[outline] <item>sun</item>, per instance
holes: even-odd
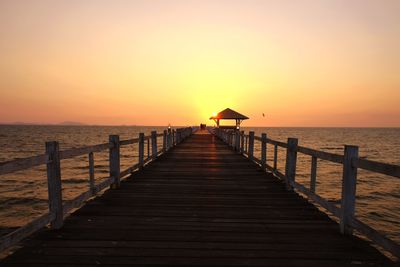
[[[212,116],[214,117],[218,114],[216,112],[212,112]]]

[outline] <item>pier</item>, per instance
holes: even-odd
[[[357,171],[360,168],[400,178],[400,167],[358,158],[358,147],[346,146],[344,155],[328,153],[300,146],[296,138],[289,138],[287,143],[269,139],[266,134],[255,136],[253,132],[248,133],[218,129],[199,130],[189,127],[148,135],[140,134],[137,139],[119,140],[119,136],[111,135],[108,143],[83,148],[59,151],[57,142],[47,142],[46,154],[0,164],[0,174],[6,174],[46,163],[49,188],[49,212],[41,217],[0,239],[0,251],[18,244],[22,247],[0,262],[0,266],[97,266],[102,264],[108,266],[126,265],[133,266],[352,266],[392,266],[393,262],[370,243],[396,257],[400,256],[399,245],[357,219],[354,215]],[[89,159],[89,190],[68,203],[62,200],[60,165],[60,160],[87,154]],[[339,207],[323,199],[316,193],[317,159],[332,161],[343,165],[342,203]],[[110,176],[100,184],[95,184],[93,176],[93,153],[109,149]],[[310,184],[306,186],[295,181],[297,152],[312,156]],[[121,146],[138,143],[139,160],[126,170],[120,170],[119,150]],[[278,147],[286,149],[285,173],[279,172],[276,167]],[[261,159],[254,156],[255,141],[261,144]],[[268,155],[273,155],[274,166],[267,165]],[[365,236],[361,239],[355,232]]]

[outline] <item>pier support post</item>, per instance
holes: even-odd
[[[167,132],[167,130],[164,130],[163,133],[163,151],[164,153],[168,150],[167,145],[167,135],[168,137]]]
[[[274,157],[273,168],[275,174],[277,170],[278,151],[278,147],[277,144],[274,144]]]
[[[155,160],[157,157],[157,133],[156,131],[152,131],[151,134],[151,141],[152,151],[152,155],[151,155],[153,160]]]
[[[144,133],[139,133],[138,151],[139,162],[139,169],[142,169],[144,165]]]
[[[172,145],[171,147],[171,140],[172,136],[171,132],[171,128],[168,128],[167,133],[167,150],[171,149]]]
[[[344,158],[343,167],[342,190],[341,206],[340,223],[340,230],[342,234],[351,235],[353,230],[350,226],[351,221],[354,217],[355,209],[356,193],[357,171],[357,167],[354,167],[352,163],[354,159],[358,159],[358,146],[353,146],[345,145]]]
[[[312,155],[311,172],[310,187],[310,191],[314,193],[315,193],[316,189],[316,185],[317,169],[317,157],[313,156]]]
[[[286,163],[285,171],[286,183],[287,189],[290,190],[292,189],[292,184],[294,183],[296,174],[297,154],[298,139],[296,138],[288,138],[287,146]]]
[[[95,153],[91,152],[88,154],[89,162],[89,184],[90,190],[93,196],[94,195],[96,194],[95,183],[94,159],[94,154]]]
[[[240,153],[240,133],[237,129],[235,132],[235,151],[238,153]]]
[[[267,151],[267,145],[266,147],[267,141],[267,135],[264,133],[262,133],[261,140],[261,167],[264,172],[266,169]]]
[[[243,154],[244,152],[244,140],[245,136],[244,131],[241,131],[240,134],[240,153]]]
[[[63,213],[62,196],[61,173],[60,161],[59,150],[59,143],[54,141],[50,142],[46,142],[46,153],[48,158],[47,167],[48,190],[49,202],[49,210],[50,214],[54,214],[55,216],[54,220],[50,224],[51,229],[58,229],[62,227],[63,223]]]
[[[114,177],[114,183],[110,185],[110,188],[115,189],[119,188],[120,186],[120,152],[119,135],[110,135],[109,138],[109,146],[110,144],[109,153],[109,173],[110,177]]]
[[[249,133],[248,150],[248,158],[252,160],[253,160],[254,154],[254,131],[250,131]]]

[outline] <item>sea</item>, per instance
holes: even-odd
[[[52,125],[48,126],[26,125],[0,125],[0,163],[10,160],[44,154],[46,141],[58,141],[61,150],[109,142],[107,137],[112,134],[120,134],[120,141],[137,137],[141,131],[148,136],[153,129],[160,133],[168,126],[60,126]],[[269,138],[281,141],[286,141],[288,137],[294,137],[299,139],[299,145],[332,153],[343,154],[344,145],[358,145],[360,157],[376,161],[400,165],[400,128],[294,128],[272,127],[242,127],[245,132],[254,131],[256,136],[266,133]],[[26,170],[0,176],[0,235],[25,224],[48,211],[46,169],[44,165]],[[400,179],[367,171],[359,170],[357,183],[356,216],[362,221],[391,238],[400,243]],[[64,200],[70,200],[89,189],[88,157],[85,155],[72,159],[61,160],[62,192]],[[340,207],[342,166],[339,164],[318,160],[316,193]],[[310,183],[311,157],[298,153],[296,180],[308,188]],[[94,153],[95,163],[95,178],[98,183],[108,176],[108,151]],[[121,171],[138,162],[138,148],[136,144],[124,146],[121,150]],[[284,173],[285,159],[285,152],[284,148],[278,148],[278,169]],[[273,166],[273,146],[267,145],[267,163]],[[260,158],[260,143],[255,142],[255,156]],[[160,137],[157,144],[162,144]],[[147,152],[147,146],[145,146],[145,156]]]

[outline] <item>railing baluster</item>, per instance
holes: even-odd
[[[139,133],[139,138],[138,149],[139,165],[139,169],[142,169],[144,164],[144,133]]]
[[[273,169],[275,173],[277,171],[277,167],[278,153],[278,147],[275,143],[274,148],[274,156]]]
[[[171,143],[172,139],[172,135],[171,128],[168,128],[168,133],[167,138],[168,136],[167,141],[167,148],[168,150],[172,148],[172,141]]]
[[[290,190],[292,189],[292,184],[295,180],[296,173],[297,153],[298,139],[296,138],[288,138],[287,148],[286,161],[285,176],[287,181],[286,182],[287,189]]]
[[[157,157],[157,133],[156,131],[152,131],[151,133],[152,153],[152,158],[154,161]]]
[[[249,144],[248,157],[251,161],[253,159],[254,155],[254,131],[250,131],[249,134]]]
[[[356,191],[357,171],[357,167],[354,167],[352,163],[354,160],[358,158],[358,147],[346,145],[344,153],[343,171],[342,186],[341,211],[340,222],[340,230],[342,234],[351,235],[353,230],[350,226],[351,221],[354,217],[355,209]]]
[[[244,131],[241,131],[240,134],[240,153],[243,154],[244,152]]]
[[[119,188],[120,186],[120,151],[119,136],[117,135],[110,135],[109,138],[109,142],[110,146],[109,151],[109,171],[110,177],[114,177],[114,183],[109,186],[113,189]]]
[[[150,138],[147,138],[147,159],[150,158]]]
[[[163,151],[164,153],[168,150],[167,145],[167,130],[164,130],[163,133]]]
[[[54,221],[51,221],[50,226],[53,229],[58,229],[62,227],[63,223],[63,212],[62,195],[61,174],[60,163],[59,150],[59,146],[58,142],[52,141],[54,142],[46,142],[46,153],[48,157],[47,168],[47,172],[49,204],[49,212],[55,215]]]
[[[235,132],[235,151],[239,153],[240,153],[240,133],[237,129]]]
[[[313,156],[312,155],[311,169],[311,173],[310,190],[311,192],[315,193],[316,189],[316,185],[317,169],[317,157]]]
[[[267,145],[266,147],[267,135],[264,133],[262,133],[262,138],[261,136],[262,141],[261,146],[261,166],[262,170],[264,170],[266,169],[267,153]]]
[[[95,186],[95,181],[94,158],[94,154],[95,153],[91,152],[88,154],[89,162],[89,185],[92,195],[95,195],[96,191]]]

